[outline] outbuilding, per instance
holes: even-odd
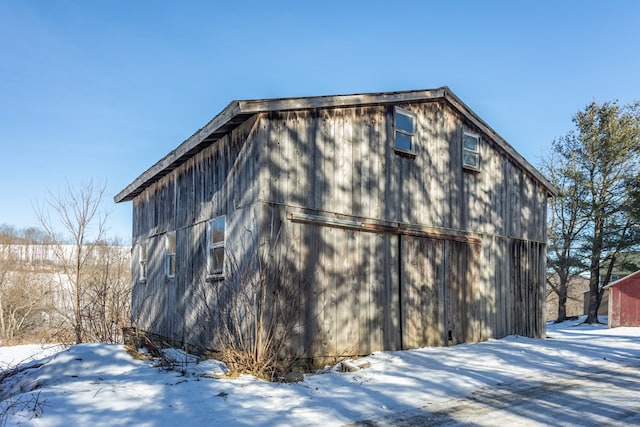
[[[377,351],[474,342],[515,334],[531,337],[545,337],[546,214],[548,197],[554,194],[554,187],[508,143],[446,87],[428,90],[261,100],[234,101],[198,131],[137,178],[114,198],[116,202],[133,202],[133,325],[171,340],[215,349],[222,323],[235,316],[252,337],[260,336],[255,314],[275,316],[286,307],[288,319],[277,328],[287,329],[287,356],[308,358],[362,355]]]
[[[631,274],[609,284],[605,288],[609,290],[609,298],[608,323],[610,328],[625,326],[631,326],[635,327],[640,326],[640,271]]]

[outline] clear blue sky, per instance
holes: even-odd
[[[89,179],[107,180],[105,207],[111,208],[111,233],[129,239],[131,203],[114,205],[112,197],[136,177],[196,131],[234,99],[325,95],[433,88],[446,85],[535,166],[552,141],[572,129],[571,116],[594,99],[599,102],[617,99],[623,103],[640,100],[640,2],[628,0],[500,1],[257,1],[253,2],[193,1],[76,1],[0,0],[0,222],[22,227],[37,225],[32,205],[69,181],[73,186]]]

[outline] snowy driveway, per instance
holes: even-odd
[[[622,367],[615,370],[600,369],[591,373],[576,373],[573,377],[531,382],[524,382],[476,391],[469,398],[452,400],[432,405],[427,405],[419,410],[406,412],[392,419],[363,421],[350,426],[514,426],[621,426],[640,425],[640,360],[637,365]]]
[[[640,328],[607,328],[603,325],[580,325],[578,320],[557,325],[548,324],[548,339],[543,340],[514,336],[472,344],[394,352],[378,352],[359,360],[370,366],[356,372],[341,372],[334,367],[306,376],[302,382],[292,384],[270,383],[246,376],[217,379],[214,371],[220,366],[212,360],[194,364],[191,357],[181,358],[175,349],[176,365],[172,371],[157,367],[154,361],[134,360],[121,345],[81,344],[63,350],[49,349],[29,363],[29,355],[40,346],[0,347],[0,368],[24,364],[22,371],[6,378],[0,385],[0,426],[12,427],[122,426],[157,427],[263,426],[268,427],[316,426],[326,427],[353,426],[405,426],[460,425],[539,426],[640,425]]]

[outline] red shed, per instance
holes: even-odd
[[[640,270],[634,273],[607,285],[606,288],[610,288],[609,307],[609,315],[608,319],[610,328],[622,326],[640,326]]]

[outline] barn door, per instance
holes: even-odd
[[[400,302],[402,345],[405,349],[427,346],[451,345],[467,341],[474,341],[475,316],[477,303],[472,290],[476,288],[477,256],[476,249],[467,243],[410,236],[401,236],[400,247],[401,256],[400,283]]]
[[[283,236],[296,242],[289,249],[289,256],[296,258],[300,268],[300,287],[304,289],[298,302],[303,326],[296,343],[301,353],[314,357],[332,357],[350,355],[365,355],[375,351],[400,350],[398,288],[397,235],[365,232],[312,224],[295,224],[291,230],[285,230]]]
[[[444,307],[440,297],[444,292],[444,275],[443,266],[444,248],[443,241],[411,236],[400,236],[401,267],[400,272],[400,302],[402,345],[404,349],[444,345]]]

